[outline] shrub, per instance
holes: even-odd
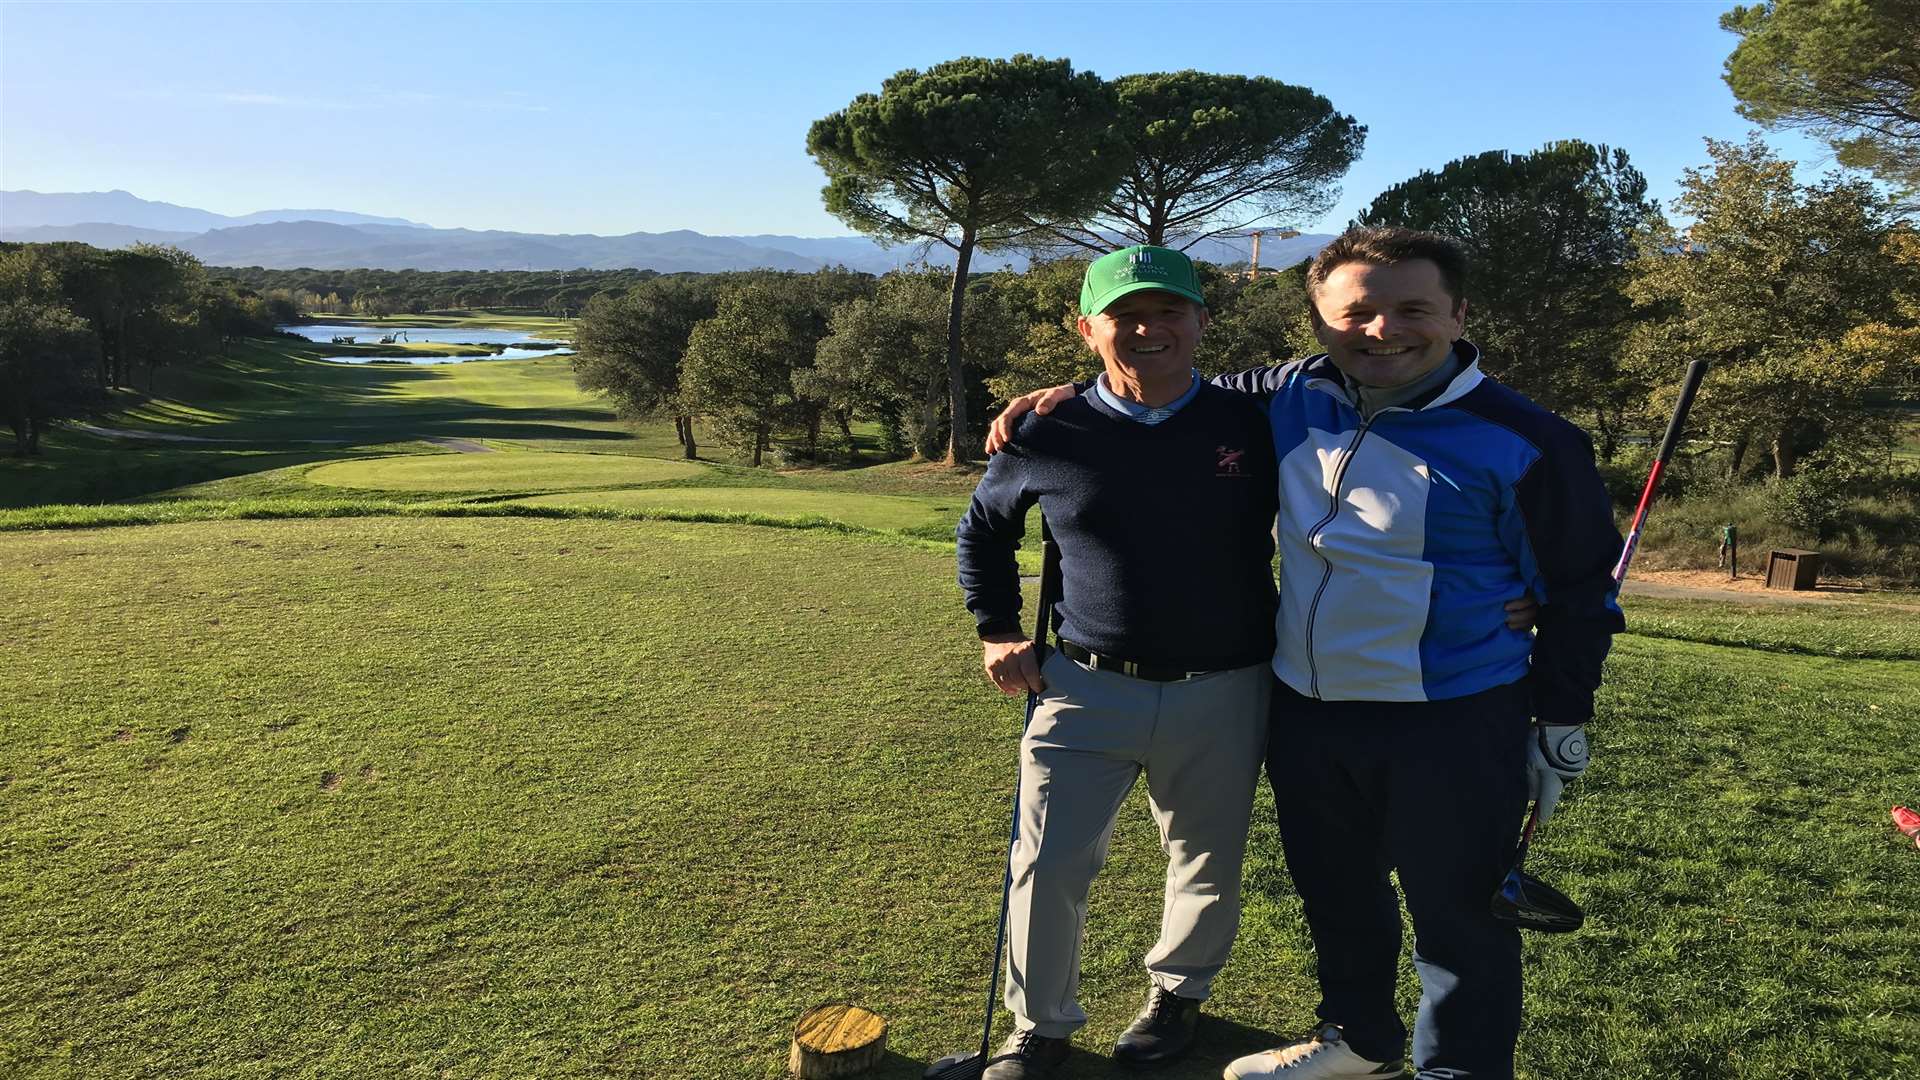
[[[1818,543],[1830,538],[1839,521],[1845,502],[1843,490],[1816,470],[1803,469],[1791,477],[1781,480],[1771,480],[1767,483],[1769,508],[1778,520],[1803,533],[1813,536]]]

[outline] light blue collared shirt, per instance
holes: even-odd
[[[1110,390],[1106,374],[1102,372],[1097,378],[1095,389],[1103,403],[1128,418],[1151,426],[1166,420],[1197,396],[1201,383],[1197,372],[1193,373],[1190,386],[1181,396],[1165,405],[1153,407],[1121,397]]]

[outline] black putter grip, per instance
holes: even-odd
[[[1678,400],[1661,444],[1657,460],[1663,463],[1670,460],[1684,427],[1686,418],[1708,367],[1708,360],[1694,360],[1689,366]]]

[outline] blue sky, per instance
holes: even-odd
[[[1675,193],[1683,168],[1704,162],[1703,136],[1735,140],[1748,131],[1718,75],[1735,39],[1716,27],[1729,2],[1148,4],[1114,3],[870,4],[0,4],[0,188],[51,191],[127,189],[140,196],[232,214],[282,207],[330,208],[399,216],[438,226],[613,234],[688,228],[712,234],[842,235],[849,231],[820,208],[821,174],[803,149],[807,126],[898,71],[964,55],[1061,55],[1104,76],[1186,68],[1269,76],[1313,88],[1370,128],[1364,157],[1347,176],[1340,204],[1306,231],[1334,231],[1384,187],[1484,149],[1525,151],[1557,138],[1579,138],[1626,149],[1664,203]],[[1785,155],[1825,167],[1824,150],[1794,136],[1771,137]]]

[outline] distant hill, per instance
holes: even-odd
[[[38,243],[61,241],[75,241],[102,248],[123,248],[138,243],[176,245],[201,233],[190,231],[172,231],[101,222],[87,222],[68,225],[44,225],[17,229],[10,226],[0,227],[0,239],[17,242]]]
[[[73,240],[115,249],[139,242],[172,244],[215,266],[255,266],[272,269],[564,270],[638,268],[664,272],[715,272],[750,269],[808,271],[834,265],[877,274],[923,259],[933,265],[952,266],[952,251],[937,245],[924,253],[913,244],[887,249],[862,236],[811,238],[784,235],[710,236],[689,230],[609,236],[431,228],[401,219],[330,210],[275,210],[235,217],[138,198],[126,192],[63,194],[0,191],[0,240],[34,242]],[[1262,265],[1281,268],[1309,257],[1332,238],[1322,234],[1263,244]],[[1190,250],[1195,258],[1221,264],[1245,263],[1248,253],[1245,242],[1206,241]],[[976,255],[975,268],[1024,270],[1029,260],[1015,252]]]
[[[0,191],[0,230],[9,233],[35,227],[109,223],[145,229],[197,233],[223,227],[281,221],[312,220],[346,224],[420,225],[406,219],[328,210],[267,210],[236,217],[173,204],[142,199],[122,190],[82,193],[41,193],[28,190]]]

